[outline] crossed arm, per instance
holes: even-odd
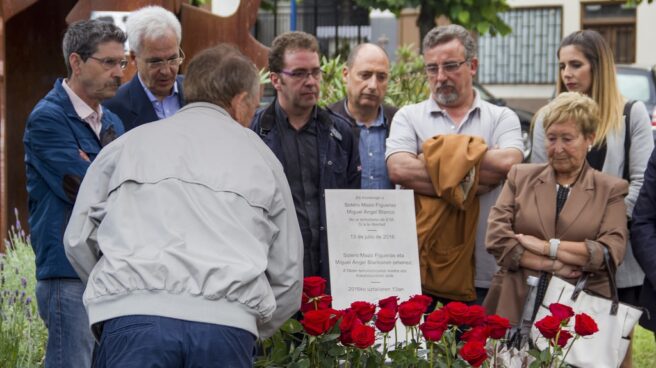
[[[431,196],[436,196],[433,184],[429,175],[422,155],[417,155],[407,152],[397,152],[388,157],[387,162],[388,171],[391,181],[404,187],[409,188],[420,194]],[[519,150],[512,148],[504,149],[492,149],[487,151],[483,157],[479,172],[479,185],[478,194],[483,194],[493,189],[499,185],[513,165],[522,161],[522,154]]]

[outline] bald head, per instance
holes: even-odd
[[[346,85],[348,104],[349,110],[353,116],[363,123],[370,123],[376,118],[378,110],[384,99],[388,85],[390,64],[389,59],[385,51],[380,46],[369,43],[357,45],[350,53],[345,67],[343,73]]]
[[[358,45],[350,51],[346,63],[346,67],[352,67],[355,61],[359,54],[363,51],[369,54],[378,54],[386,59],[389,64],[389,59],[387,53],[383,48],[376,44],[372,43],[363,43]]]

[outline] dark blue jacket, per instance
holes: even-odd
[[[103,105],[119,116],[124,125],[126,132],[137,126],[147,123],[159,120],[154,108],[138,78],[137,73],[128,83],[121,86],[114,97],[103,102]],[[184,106],[183,95],[183,86],[184,76],[178,75],[176,79],[178,87],[178,95],[180,107]]]
[[[53,88],[43,99],[39,101],[29,116],[26,125],[23,142],[24,142],[29,212],[29,223],[31,231],[31,243],[36,255],[36,275],[39,280],[51,278],[79,278],[65,255],[62,239],[82,180],[90,163],[81,158],[79,150],[83,151],[93,161],[102,147],[124,132],[123,124],[117,116],[107,109],[103,109],[102,128],[99,140],[88,124],[79,118],[71,102],[62,85],[62,80],[58,79]]]
[[[320,276],[329,279],[325,202],[325,189],[360,189],[360,165],[359,150],[357,146],[349,123],[342,117],[328,110],[317,107],[317,136],[319,160],[319,190],[321,194],[320,209],[320,234],[319,243],[320,249],[321,269]],[[275,100],[271,105],[257,112],[252,121],[251,129],[257,133],[274,153],[285,167],[284,155],[281,145],[280,135],[275,123]]]
[[[656,150],[653,150],[644,175],[644,181],[635,205],[632,217],[632,225],[630,231],[632,248],[636,259],[645,273],[645,279],[641,291],[640,304],[649,311],[649,316],[645,312],[639,322],[642,326],[656,332],[656,217]]]

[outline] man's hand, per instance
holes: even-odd
[[[88,162],[90,162],[90,159],[86,153],[80,149],[78,149],[79,153],[79,156],[84,160]]]

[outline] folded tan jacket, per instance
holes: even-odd
[[[481,159],[488,148],[482,138],[463,135],[438,135],[423,143],[423,151],[427,169],[438,197],[433,197],[415,194],[416,215],[422,287],[425,293],[453,300],[472,301],[476,299],[474,283],[475,262],[474,255],[477,223],[479,212],[479,203],[476,193],[479,177],[478,173]]]

